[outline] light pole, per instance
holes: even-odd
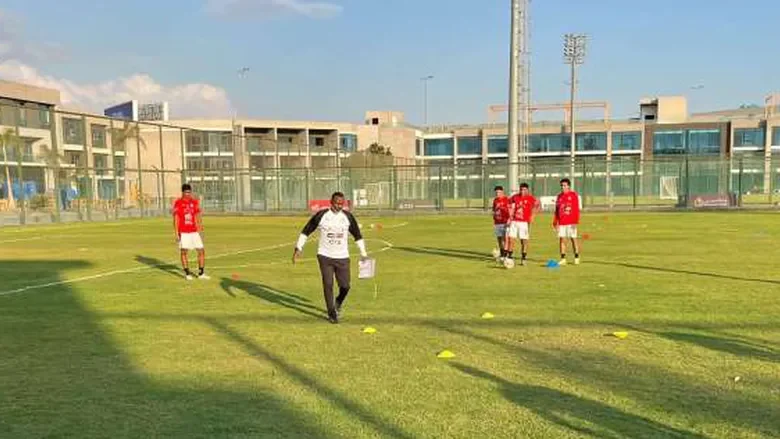
[[[427,126],[428,124],[428,82],[434,79],[434,76],[428,75],[429,76],[422,77],[421,80],[424,86],[424,125]]]
[[[587,36],[584,34],[576,34],[570,33],[564,35],[564,47],[563,49],[564,63],[571,66],[570,101],[570,135],[571,137],[570,144],[572,159],[574,158],[576,149],[575,124],[575,106],[576,88],[577,84],[576,79],[577,66],[584,64],[587,42]]]

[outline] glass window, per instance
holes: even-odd
[[[186,148],[186,152],[199,152],[204,151],[203,133],[197,132],[187,132],[186,137],[186,142],[185,146]]]
[[[358,144],[357,135],[353,134],[341,134],[339,137],[340,147],[343,151],[348,152],[353,152],[357,151]]]
[[[114,159],[114,166],[116,174],[119,177],[123,177],[125,174],[125,157],[119,156],[115,156]]]
[[[108,168],[108,156],[103,154],[93,154],[93,165],[95,170],[95,174],[99,176],[105,175]]]
[[[764,147],[765,137],[764,129],[760,128],[751,128],[749,129],[735,129],[734,136],[734,147]]]
[[[612,147],[613,151],[637,151],[641,150],[641,132],[614,132],[612,135],[612,141],[613,143]]]
[[[92,146],[96,148],[106,148],[106,126],[92,124],[91,127],[92,142]]]
[[[772,132],[772,146],[780,146],[780,127],[773,127]]]
[[[685,154],[685,137],[683,131],[658,131],[653,134],[653,153],[658,155],[673,154]]]
[[[79,119],[63,118],[62,120],[63,124],[62,128],[64,141],[66,144],[83,145],[84,143],[84,128],[83,121]]]
[[[488,136],[488,154],[508,154],[508,136]]]
[[[570,152],[571,139],[569,134],[533,134],[529,136],[529,152],[535,153],[554,152]]]
[[[482,146],[481,137],[471,136],[469,137],[458,137],[458,155],[482,155]]]
[[[688,130],[687,137],[688,138],[687,149],[688,154],[719,154],[721,149],[721,134],[719,129],[710,130]]]
[[[65,154],[65,158],[64,162],[68,164],[74,165],[74,166],[78,167],[82,166],[81,153],[77,152],[66,151]]]
[[[425,156],[450,156],[454,155],[454,138],[442,138],[440,139],[424,139],[424,150]]]
[[[576,133],[576,151],[606,151],[607,147],[607,140],[606,133]]]

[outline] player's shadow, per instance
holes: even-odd
[[[426,247],[392,247],[396,250],[398,250],[416,254],[454,258],[456,259],[485,261],[486,262],[490,261],[493,259],[491,255],[467,250]]]
[[[592,260],[588,260],[588,263],[603,265],[617,266],[627,268],[677,274],[683,274],[697,276],[709,277],[719,279],[741,281],[761,283],[773,285],[780,285],[780,280],[761,279],[705,272],[700,272],[688,270],[660,267],[647,266],[635,264],[605,261]]]
[[[706,437],[695,433],[674,428],[640,416],[628,413],[598,401],[585,398],[546,387],[515,383],[481,370],[461,364],[452,364],[456,369],[468,375],[489,381],[498,385],[501,393],[507,400],[530,411],[544,419],[559,426],[583,435],[600,438],[631,437],[664,437],[697,439]]]
[[[660,332],[656,334],[670,340],[692,344],[715,351],[721,352],[743,357],[780,363],[780,350],[771,346],[756,342],[733,337],[717,336],[692,333],[674,332]]]
[[[156,269],[163,272],[179,278],[183,277],[178,266],[174,264],[162,261],[156,258],[139,255],[135,255],[135,261],[142,264],[146,265],[150,268]]]
[[[261,284],[227,278],[222,278],[220,282],[220,286],[225,293],[235,298],[234,290],[242,291],[248,294],[274,304],[297,311],[297,312],[321,319],[325,319],[325,311],[311,304],[309,299],[290,293],[286,292]]]

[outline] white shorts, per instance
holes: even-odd
[[[558,234],[559,238],[569,238],[571,239],[578,238],[578,234],[577,225],[563,225],[558,227]]]
[[[494,231],[495,235],[497,238],[501,238],[505,237],[506,231],[506,225],[504,224],[495,224],[494,227]]]
[[[529,223],[527,222],[512,221],[509,227],[508,236],[513,239],[528,240],[530,239],[530,230]]]
[[[203,249],[204,247],[202,239],[199,233],[196,232],[192,233],[181,233],[180,238],[179,245],[181,250],[194,250]]]

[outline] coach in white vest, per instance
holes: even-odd
[[[338,319],[345,301],[350,289],[350,261],[348,241],[348,234],[353,236],[359,249],[362,259],[367,258],[366,247],[358,224],[354,216],[349,212],[343,209],[345,200],[342,192],[336,192],[332,195],[330,208],[322,210],[313,215],[303,229],[298,239],[293,255],[293,264],[300,257],[309,236],[317,230],[321,231],[317,257],[321,273],[328,318],[331,323],[338,323]],[[334,276],[339,287],[339,294],[335,301],[333,296]]]

